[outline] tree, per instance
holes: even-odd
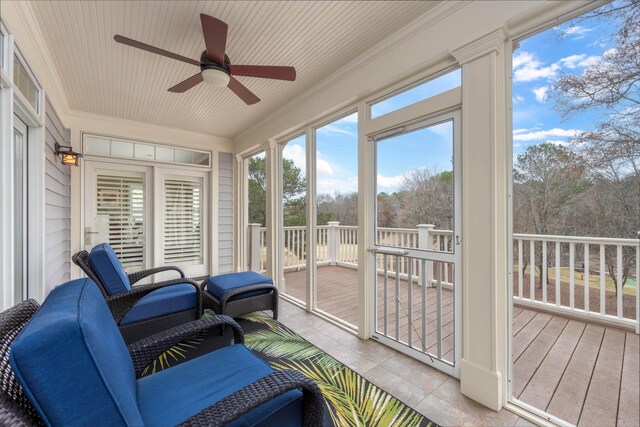
[[[526,224],[526,230],[513,230],[517,232],[531,231],[535,234],[561,234],[565,216],[571,210],[567,209],[573,201],[588,188],[589,182],[586,177],[586,164],[582,156],[568,150],[563,146],[550,143],[529,146],[524,153],[517,156],[517,163],[513,173],[515,205],[519,205],[520,224]],[[542,265],[542,255],[540,250],[537,254],[536,267],[540,273],[547,267]],[[540,287],[542,285],[542,274],[540,274]]]
[[[419,224],[434,224],[436,228],[453,229],[453,175],[451,171],[447,171],[439,173],[433,173],[426,168],[414,171],[405,177],[401,186],[401,191],[404,195],[400,215],[400,223],[402,227],[414,228]]]
[[[640,214],[640,0],[622,0],[603,7],[576,20],[591,18],[595,16],[612,22],[617,29],[612,36],[613,48],[607,50],[600,58],[578,75],[563,74],[553,87],[552,96],[555,102],[554,107],[566,117],[572,116],[587,110],[604,111],[603,120],[595,125],[593,129],[582,133],[571,139],[571,146],[586,157],[598,183],[593,189],[599,197],[590,197],[592,203],[582,207],[588,211],[590,220],[601,220],[594,231],[608,237],[637,238]],[[623,286],[634,264],[635,254],[631,248],[626,248],[623,254]],[[617,285],[616,258],[613,249],[608,247],[606,261],[611,278]]]
[[[295,166],[292,160],[287,159],[283,159],[283,198],[285,213],[285,221],[288,215],[289,220],[297,223],[289,225],[304,225],[304,215],[306,204],[306,199],[303,194],[306,187],[306,181],[301,173],[301,169]],[[264,157],[252,157],[249,163],[249,222],[265,225],[266,221],[266,166]],[[296,224],[302,220],[302,224]]]

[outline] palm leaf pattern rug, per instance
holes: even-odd
[[[316,382],[322,391],[326,404],[325,425],[339,427],[389,427],[438,427],[434,423],[380,388],[370,382],[348,367],[286,327],[265,314],[257,312],[236,319],[245,332],[245,345],[275,370],[294,369],[299,371]],[[225,339],[216,333],[207,333],[173,347],[161,355],[146,368],[142,375],[151,374],[202,355],[226,344]],[[206,311],[205,316],[212,314]]]

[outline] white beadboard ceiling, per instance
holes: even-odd
[[[194,131],[224,137],[233,137],[257,121],[426,12],[437,3],[427,1],[47,1],[38,0],[31,3],[54,62],[72,110],[87,112]],[[248,107],[227,88],[216,88],[201,84],[183,94],[168,93],[168,88],[199,71],[198,67],[115,43],[112,36],[119,34],[198,60],[204,46],[199,16],[202,12],[225,21],[229,26],[227,52],[233,64],[290,65],[297,69],[297,81],[289,82],[243,77],[237,78],[263,101]]]

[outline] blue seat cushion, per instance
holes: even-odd
[[[94,247],[88,257],[89,263],[92,268],[105,287],[108,294],[112,296],[131,290],[131,285],[128,277],[120,261],[111,246],[105,242]]]
[[[138,403],[145,425],[160,427],[165,426],[175,426],[249,384],[273,372],[272,368],[248,350],[244,345],[236,344],[215,351],[138,380]],[[229,424],[229,426],[252,426],[256,425],[285,427],[302,425],[302,391],[292,390],[268,402]]]
[[[115,426],[130,425],[142,425],[143,421],[137,406],[137,391],[134,367],[126,346],[102,294],[94,282],[86,278],[72,281],[55,288],[46,299],[41,307],[12,344],[10,355],[10,362],[18,380],[38,412],[47,425],[74,426],[105,425]]]
[[[137,302],[125,315],[120,321],[120,325],[125,325],[142,321],[195,308],[197,303],[196,298],[196,291],[193,285],[189,284],[177,284],[158,289],[146,295]]]
[[[206,282],[208,292],[215,296],[218,300],[222,299],[227,292],[252,285],[263,284],[273,284],[272,279],[256,272],[250,271],[244,272],[231,273],[210,277]],[[240,294],[234,296],[229,301],[240,299],[263,294],[270,292],[269,288],[264,290],[258,290]]]

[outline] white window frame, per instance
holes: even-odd
[[[15,113],[28,127],[27,165],[29,172],[29,179],[27,185],[27,202],[29,206],[26,225],[28,240],[27,257],[28,297],[42,301],[45,295],[44,272],[44,236],[45,232],[44,197],[44,185],[45,125],[45,92],[37,77],[16,45],[13,36],[1,19],[0,30],[4,36],[2,50],[2,66],[0,70],[0,161],[2,165],[0,176],[0,205],[2,213],[0,220],[0,235],[2,239],[0,246],[0,267],[2,284],[0,310],[12,306],[14,296],[12,286],[14,275],[14,259],[12,251],[14,238],[13,197],[13,160],[14,156],[12,139]],[[35,110],[16,87],[13,81],[13,66],[16,56],[37,87],[38,100]]]

